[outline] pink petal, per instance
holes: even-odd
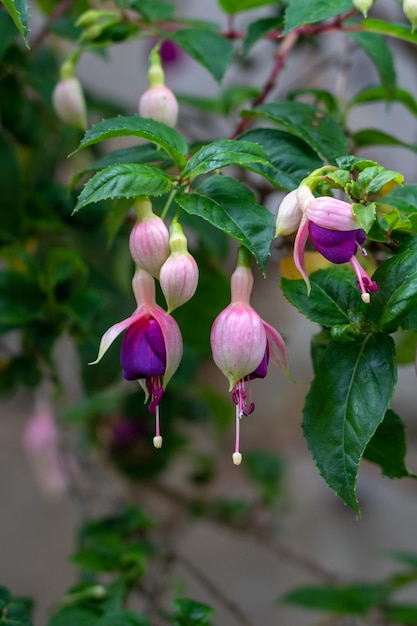
[[[287,352],[285,343],[279,332],[265,321],[262,322],[265,330],[269,351],[269,357],[271,362],[283,373],[290,378],[289,366]]]
[[[93,365],[99,362],[103,356],[110,346],[119,335],[139,318],[143,315],[143,311],[142,307],[134,312],[131,316],[122,321],[115,324],[108,329],[101,338],[98,355],[95,361],[89,363],[89,365]]]
[[[296,237],[294,245],[294,251],[293,256],[295,265],[300,272],[306,284],[307,288],[308,295],[310,294],[311,288],[309,278],[306,271],[305,267],[304,256],[304,250],[305,246],[308,236],[309,231],[308,226],[309,222],[308,218],[304,215],[299,227]]]
[[[166,354],[166,368],[162,383],[164,389],[179,366],[182,357],[183,349],[183,345],[181,333],[177,323],[172,316],[166,313],[162,308],[156,305],[151,308],[150,313],[153,318],[158,322],[162,332],[165,344]]]

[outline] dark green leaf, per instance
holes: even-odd
[[[151,142],[163,148],[179,167],[184,167],[186,160],[185,155],[187,154],[188,148],[186,141],[182,136],[173,129],[160,122],[148,118],[144,118],[137,116],[118,116],[118,117],[102,121],[95,125],[87,131],[77,151],[108,139],[125,136],[136,136]]]
[[[221,7],[225,12],[232,15],[239,12],[244,11],[250,10],[271,4],[275,4],[276,0],[218,0]]]
[[[132,610],[121,609],[117,609],[108,612],[94,623],[94,626],[150,626],[150,622],[143,616]]]
[[[22,37],[27,47],[29,47],[27,36],[30,30],[29,25],[30,16],[29,13],[29,6],[27,0],[3,0],[2,4],[3,4],[6,9],[9,13]]]
[[[378,71],[382,85],[390,90],[395,87],[396,77],[392,54],[383,37],[368,32],[348,31],[349,36],[353,38],[364,50],[374,63]]]
[[[99,618],[101,611],[97,608],[93,607],[89,608],[84,608],[76,606],[65,606],[54,614],[48,622],[47,626],[94,626]]]
[[[4,11],[0,11],[0,31],[1,35],[0,44],[0,59],[4,54],[17,37],[17,32],[10,15]]]
[[[362,29],[366,32],[371,32],[394,37],[417,45],[417,34],[411,32],[410,24],[396,24],[390,23],[380,20],[367,18],[362,23]]]
[[[372,295],[369,311],[371,319],[377,324],[379,329],[389,332],[393,332],[400,326],[403,319],[417,307],[417,251],[409,250],[393,257],[383,262],[373,275],[373,280],[378,284],[378,292]]]
[[[364,451],[364,458],[380,466],[383,474],[390,478],[399,478],[411,475],[404,464],[406,452],[405,426],[400,417],[391,410],[388,410],[383,421],[378,427],[374,435]]]
[[[244,185],[231,177],[214,175],[206,179],[196,188],[195,193],[181,193],[176,196],[177,203],[190,214],[197,215],[208,221],[213,225],[234,238],[249,249],[255,257],[260,268],[264,273],[270,250],[274,227],[274,218],[267,208],[257,204],[254,194]]]
[[[270,163],[267,155],[261,146],[253,142],[236,140],[219,140],[205,146],[192,155],[185,167],[182,173],[182,179],[192,178],[231,165],[237,165],[252,170],[255,164],[262,164],[266,166]]]
[[[297,100],[301,96],[309,95],[312,100],[312,104],[318,106],[321,102],[327,113],[338,119],[341,117],[340,104],[338,99],[333,94],[326,90],[314,88],[299,88],[291,91],[288,95],[288,100]]]
[[[269,157],[273,167],[259,164],[254,165],[253,170],[266,178],[277,187],[289,190],[295,189],[309,173],[323,164],[317,155],[305,142],[290,134],[273,129],[259,128],[245,133],[238,138],[260,144]]]
[[[220,83],[233,55],[233,45],[229,40],[216,33],[209,30],[186,28],[178,31],[174,34],[169,34],[169,38],[176,43],[196,61],[209,71],[216,80]]]
[[[355,145],[356,149],[363,147],[377,145],[389,145],[396,146],[408,149],[414,152],[417,152],[417,144],[411,144],[400,140],[392,135],[376,129],[362,129],[352,134],[352,139]]]
[[[417,116],[417,103],[413,95],[409,92],[403,89],[396,87],[390,87],[392,88],[377,86],[365,88],[350,100],[348,107],[351,108],[356,105],[365,104],[375,102],[383,102],[388,105],[392,102],[397,102],[403,104],[413,115]]]
[[[364,308],[360,299],[360,294],[353,273],[347,270],[333,267],[325,270],[319,270],[313,273],[310,278],[311,284],[311,292],[309,297],[304,280],[290,280],[285,278],[281,278],[281,286],[284,294],[288,301],[310,320],[324,326],[332,327],[333,326],[350,324],[355,325],[361,320],[360,310]]]
[[[129,8],[137,11],[142,14],[150,22],[170,19],[175,11],[175,7],[171,4],[162,0],[116,0],[116,5],[122,8]]]
[[[392,338],[383,333],[374,333],[348,343],[331,342],[319,362],[319,366],[306,399],[304,410],[303,430],[314,459],[326,483],[359,515],[359,509],[356,494],[356,486],[359,464],[366,447],[383,419],[391,401],[396,382],[395,352]]]
[[[248,54],[253,45],[267,34],[278,29],[282,28],[282,24],[283,22],[281,18],[273,17],[266,17],[250,23],[248,27],[246,35],[243,41],[243,53]]]
[[[23,326],[29,322],[37,319],[40,315],[43,304],[43,296],[38,286],[30,276],[11,270],[4,270],[0,275],[0,329],[4,331]]]
[[[417,624],[417,605],[401,604],[393,604],[388,606],[384,614],[386,619],[391,623],[400,624],[408,624],[414,626]]]
[[[178,598],[173,601],[172,605],[174,610],[174,617],[173,626],[211,626],[212,622],[211,619],[215,611],[209,606],[200,602],[185,598]]]
[[[385,555],[392,560],[412,568],[412,569],[417,570],[417,554],[406,551],[393,550],[384,551]]]
[[[307,608],[323,611],[327,611],[338,614],[357,615],[364,615],[373,608],[376,607],[384,601],[386,597],[386,590],[384,585],[380,583],[356,583],[345,587],[325,586],[315,586],[313,585],[299,588],[291,591],[283,597],[282,601],[288,603]]]
[[[261,105],[250,111],[244,111],[243,114],[265,116],[283,127],[290,133],[297,136],[305,142],[319,155],[329,162],[334,164],[336,157],[348,153],[347,141],[342,129],[334,120],[315,107],[302,102],[276,102]]]
[[[352,9],[352,0],[290,0],[285,15],[285,33],[305,24],[310,24],[333,17],[339,14]]]
[[[86,184],[79,196],[74,212],[76,212],[88,204],[102,200],[118,198],[133,198],[141,196],[159,196],[169,191],[172,185],[171,181],[167,175],[160,169],[155,166],[150,165],[132,164],[121,164],[108,167],[94,175]]]

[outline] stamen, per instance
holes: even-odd
[[[354,255],[349,261],[351,265],[355,272],[361,292],[361,298],[364,303],[369,304],[370,300],[370,294],[367,292],[376,292],[378,288],[376,283],[369,277],[358,261]]]

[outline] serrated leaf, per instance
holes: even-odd
[[[385,415],[391,401],[396,382],[395,350],[393,340],[384,333],[373,333],[354,341],[347,343],[331,342],[319,362],[317,371],[306,399],[304,410],[303,430],[315,462],[323,478],[342,500],[358,514],[360,513],[356,494],[356,485],[360,461],[367,446]]]
[[[137,116],[118,116],[118,117],[102,121],[95,125],[87,131],[78,148],[73,154],[84,148],[112,138],[127,136],[136,136],[151,142],[159,146],[173,159],[174,163],[180,167],[185,165],[188,147],[184,137],[171,128],[162,123],[148,118],[144,118]]]
[[[389,145],[396,146],[408,149],[414,152],[417,152],[417,144],[411,144],[400,140],[392,135],[376,129],[363,129],[353,133],[352,138],[356,149],[363,147],[378,145]]]
[[[368,611],[377,606],[385,600],[387,593],[386,586],[382,583],[354,583],[354,584],[338,587],[331,585],[326,586],[322,585],[313,585],[299,588],[291,591],[282,598],[283,602],[303,607],[322,611],[326,611],[342,615],[365,615]]]
[[[384,261],[376,271],[372,277],[378,286],[378,292],[372,295],[371,302],[369,306],[369,315],[379,329],[389,332],[393,332],[401,325],[401,321],[411,312],[417,308],[417,251],[409,250]]]
[[[399,416],[393,410],[388,410],[383,421],[378,427],[374,435],[365,449],[364,456],[367,460],[380,466],[383,474],[389,478],[399,478],[407,476],[415,476],[407,470],[405,464],[406,448],[405,425]]]
[[[265,6],[272,4],[275,4],[276,0],[218,0],[220,7],[227,13],[231,15],[235,14],[239,12],[246,11]]]
[[[169,38],[176,43],[188,54],[212,74],[216,81],[220,82],[233,56],[233,45],[229,40],[214,32],[207,30],[192,28],[180,29],[174,34],[169,34]]]
[[[88,204],[104,200],[118,198],[133,198],[141,196],[158,196],[167,192],[171,189],[172,183],[169,177],[160,169],[155,166],[149,165],[131,164],[127,163],[118,165],[110,166],[100,171],[96,174],[87,182],[79,196],[74,211],[75,213]]]
[[[310,24],[333,17],[348,10],[352,9],[352,0],[290,0],[285,15],[285,34],[296,28],[305,24]]]
[[[384,39],[379,34],[373,34],[368,32],[364,33],[356,31],[347,31],[349,36],[355,40],[363,49],[376,66],[382,85],[388,89],[395,88],[396,80],[396,74],[392,54]]]
[[[330,163],[334,163],[336,158],[348,152],[347,140],[340,126],[330,117],[317,108],[306,103],[281,101],[283,102],[268,103],[259,106],[250,111],[244,111],[243,115],[262,115],[284,127],[286,131],[298,137],[308,144],[316,153]]]
[[[291,190],[297,187],[304,178],[312,171],[320,167],[323,163],[314,151],[302,140],[288,133],[272,129],[258,128],[249,131],[240,136],[239,140],[252,141],[261,145],[269,157],[272,166],[259,164],[254,166],[253,170],[266,178],[274,185],[282,189]]]
[[[204,146],[191,156],[182,173],[182,179],[192,178],[231,165],[236,165],[253,171],[253,166],[258,163],[266,166],[270,164],[268,156],[262,147],[252,142],[236,140],[219,140]]]
[[[257,204],[254,194],[244,185],[233,178],[215,175],[206,179],[196,188],[195,193],[180,193],[176,195],[176,200],[180,207],[191,214],[200,216],[247,247],[254,256],[260,268],[264,273],[270,250],[274,228],[274,218],[267,208]]]
[[[30,30],[29,25],[30,16],[29,11],[29,6],[27,0],[3,0],[2,4],[8,12],[13,20],[14,23],[21,35],[26,45],[29,49],[29,46],[27,36]]]
[[[397,102],[403,104],[413,115],[417,116],[417,103],[413,95],[404,89],[396,87],[389,87],[374,86],[372,87],[368,87],[356,94],[348,103],[348,108],[351,108],[356,105],[365,104],[375,102],[383,102],[388,105],[392,102]]]
[[[267,34],[282,27],[283,22],[282,18],[272,17],[266,17],[268,18],[263,18],[250,23],[243,41],[243,54],[247,54],[253,46],[256,43]]]
[[[367,18],[367,19],[363,20],[361,26],[363,31],[367,32],[376,33],[383,35],[391,36],[417,45],[417,34],[412,32],[409,24],[393,24],[380,20]]]
[[[305,316],[312,321],[328,327],[357,323],[360,318],[359,310],[361,306],[359,292],[352,272],[339,268],[331,268],[324,270],[319,270],[310,275],[311,289],[310,296],[308,296],[306,286],[303,280],[290,280],[285,278],[281,278],[281,285],[285,298]]]

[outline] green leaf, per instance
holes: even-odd
[[[309,297],[304,280],[290,280],[285,278],[281,278],[281,285],[285,298],[305,316],[312,321],[324,326],[330,327],[339,325],[356,324],[361,318],[359,311],[362,307],[359,292],[352,271],[334,267],[324,270],[319,270],[310,275],[311,289]]]
[[[367,194],[378,193],[388,182],[394,182],[399,185],[403,184],[404,177],[399,172],[388,170],[380,166],[371,166],[363,169],[360,173],[357,179],[357,182],[361,190]]]
[[[94,623],[94,626],[150,626],[150,622],[143,616],[132,610],[121,609],[117,609],[108,612]]]
[[[223,90],[215,97],[203,97],[186,94],[176,94],[178,100],[181,104],[185,104],[211,115],[228,115],[233,111],[245,103],[258,97],[260,92],[259,88],[252,85],[236,85]]]
[[[184,167],[186,160],[185,156],[189,148],[183,136],[178,133],[173,129],[160,122],[148,118],[144,118],[137,116],[118,116],[118,117],[102,121],[95,125],[87,131],[78,148],[73,154],[82,149],[111,138],[127,136],[136,136],[151,142],[161,147],[173,160],[178,167]]]
[[[43,305],[43,295],[38,286],[30,276],[13,270],[5,270],[0,273],[0,329],[3,331],[21,327],[30,322],[40,317],[41,312]]]
[[[110,166],[100,171],[96,174],[87,182],[79,196],[74,212],[76,212],[88,204],[102,200],[118,198],[134,198],[140,196],[158,196],[167,192],[171,189],[172,183],[169,177],[160,169],[155,166],[125,163],[125,164]]]
[[[290,133],[297,136],[309,145],[314,151],[328,162],[333,164],[337,157],[348,152],[347,140],[340,126],[331,118],[315,107],[305,103],[284,101],[279,102],[263,104],[250,111],[244,111],[243,115],[258,115],[265,116],[283,127]]]
[[[116,5],[122,8],[129,8],[138,11],[147,20],[152,22],[157,21],[170,19],[175,11],[175,7],[171,4],[167,3],[162,0],[116,0]]]
[[[378,427],[374,435],[364,451],[364,458],[380,466],[383,474],[389,478],[400,478],[414,475],[408,471],[405,465],[406,448],[405,425],[399,416],[393,410],[388,410],[383,421]]]
[[[48,622],[47,626],[73,626],[77,625],[82,626],[94,626],[99,618],[100,614],[99,609],[95,607],[87,608],[76,606],[65,606],[54,614]]]
[[[189,213],[201,217],[238,241],[250,250],[254,256],[261,270],[265,272],[274,230],[274,218],[272,214],[266,207],[257,204],[254,194],[244,185],[233,178],[215,175],[208,178],[198,185],[194,193],[180,193],[176,195],[176,203]]]
[[[417,250],[409,250],[384,261],[376,271],[372,277],[378,286],[378,292],[372,295],[371,302],[368,306],[369,315],[379,329],[388,332],[393,332],[400,326],[403,319],[411,312],[417,308]]]
[[[384,614],[385,619],[391,623],[400,624],[408,624],[414,626],[417,622],[417,605],[401,604],[392,604],[387,607]]]
[[[313,585],[299,588],[291,591],[282,598],[283,602],[307,608],[344,615],[364,615],[373,608],[376,607],[384,601],[386,597],[386,589],[383,583],[357,583],[341,587],[318,585]]]
[[[382,85],[390,90],[395,87],[396,79],[396,74],[392,54],[384,39],[380,35],[374,34],[368,32],[348,31],[349,36],[355,40],[364,50],[373,62],[377,68]]]
[[[417,152],[417,144],[411,144],[400,140],[392,135],[376,129],[363,129],[353,133],[352,138],[356,149],[369,146],[378,145],[389,145],[396,146],[408,149],[414,152]]]
[[[211,626],[212,622],[211,619],[215,611],[209,606],[203,603],[195,601],[191,599],[183,598],[176,598],[172,604],[174,612],[173,626]]]
[[[375,86],[371,87],[368,87],[356,94],[348,103],[348,108],[358,105],[376,102],[383,102],[388,105],[393,102],[397,102],[404,105],[413,115],[417,116],[417,103],[413,95],[409,92],[403,89],[396,87],[390,87]]]
[[[3,0],[2,4],[8,12],[13,20],[14,23],[21,35],[27,47],[29,47],[27,36],[30,30],[29,25],[30,16],[29,11],[29,6],[27,0]]]
[[[248,54],[253,45],[261,39],[267,34],[278,29],[282,28],[282,24],[283,22],[281,18],[273,17],[269,17],[260,19],[249,24],[243,43],[243,54]]]
[[[384,551],[384,555],[385,555],[392,560],[412,568],[413,569],[417,570],[417,554],[406,551],[396,550],[390,550]]]
[[[352,0],[290,0],[285,15],[285,33],[305,24],[309,24],[330,18],[352,9]]]
[[[374,333],[348,343],[331,342],[319,362],[319,366],[306,399],[304,410],[303,430],[314,459],[322,476],[328,485],[358,514],[360,513],[356,494],[356,486],[359,464],[366,447],[383,419],[391,401],[396,382],[395,353],[393,339],[384,333]]]
[[[365,206],[359,203],[352,203],[352,211],[359,223],[361,228],[365,233],[369,232],[375,220],[376,214],[376,207],[375,203],[370,203]]]
[[[0,11],[0,31],[1,35],[0,44],[0,60],[4,54],[17,37],[17,33],[12,19],[10,15],[4,11]]]
[[[276,0],[218,0],[220,7],[227,13],[231,15],[235,14],[239,12],[244,11],[255,9],[266,5],[275,4]]]
[[[258,163],[266,166],[270,164],[268,156],[265,152],[262,147],[253,142],[236,140],[220,140],[211,143],[203,147],[191,156],[182,173],[182,179],[192,178],[231,165],[236,165],[253,171],[253,165]]]
[[[176,43],[197,62],[210,72],[216,81],[220,82],[233,56],[233,44],[227,39],[212,31],[194,28],[187,28],[176,31],[178,32],[166,36]]]
[[[417,34],[411,32],[410,24],[393,24],[380,20],[367,18],[369,19],[364,19],[361,25],[364,32],[371,32],[394,37],[417,45]]]
[[[322,162],[314,151],[302,140],[288,133],[273,129],[259,128],[248,131],[240,136],[239,140],[251,141],[260,144],[267,154],[272,165],[255,164],[253,170],[266,178],[275,186],[288,190],[296,188],[305,177],[312,171],[322,166]]]

